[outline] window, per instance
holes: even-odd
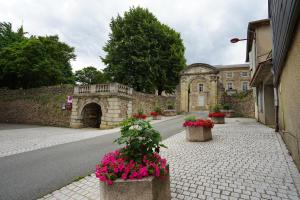
[[[232,90],[233,88],[233,83],[231,82],[227,82],[227,90]]]
[[[233,77],[233,73],[231,72],[227,72],[226,74],[227,78],[232,78]]]
[[[242,91],[247,91],[248,89],[248,84],[249,86],[248,82],[242,82]]]
[[[242,77],[248,77],[248,72],[241,72],[240,75]]]
[[[199,84],[199,92],[203,92],[204,91],[204,87],[203,84]]]

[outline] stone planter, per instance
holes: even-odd
[[[152,176],[144,178],[140,180],[125,180],[119,179],[114,181],[113,185],[108,185],[105,183],[100,181],[100,199],[103,200],[171,200],[170,183],[170,178],[168,174],[167,176],[162,179],[157,178]]]
[[[225,117],[211,117],[212,121],[216,124],[225,124]]]
[[[153,116],[153,120],[161,120],[161,116],[159,115],[157,116]]]
[[[163,113],[164,116],[176,116],[177,114],[176,110],[164,110]]]
[[[226,117],[228,117],[229,118],[234,117],[234,110],[221,110],[221,112],[225,113]]]
[[[211,140],[212,138],[211,128],[199,127],[186,127],[186,140],[192,142],[201,142]]]

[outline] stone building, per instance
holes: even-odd
[[[250,75],[249,70],[249,64],[227,65],[217,65],[213,66],[208,64],[202,63],[195,63],[188,66],[181,72],[180,77],[180,84],[178,90],[178,100],[180,105],[178,109],[182,112],[205,111],[209,110],[215,105],[221,103],[222,97],[224,93],[231,94],[249,90]]]
[[[246,62],[250,62],[251,79],[250,84],[254,91],[253,95],[255,104],[255,118],[260,122],[267,125],[271,126],[275,126],[275,117],[274,94],[274,90],[272,68],[271,56],[272,50],[272,35],[270,23],[269,19],[260,20],[249,22],[248,27],[246,58]]]
[[[291,0],[287,1],[281,0],[269,0],[269,17],[271,21],[272,33],[273,33],[272,38],[272,71],[274,75],[275,96],[276,108],[276,120],[277,128],[282,136],[299,170],[300,168],[300,0]]]

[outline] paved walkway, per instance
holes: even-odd
[[[12,155],[29,151],[40,149],[66,143],[74,142],[95,137],[103,135],[112,133],[119,132],[120,128],[117,128],[105,130],[94,129],[90,128],[80,129],[76,129],[56,127],[41,126],[31,125],[7,124],[0,124],[0,157]],[[152,124],[159,123],[166,120],[172,119],[175,117],[164,117],[160,120],[156,120],[151,122]]]
[[[162,152],[163,156],[167,158],[171,168],[171,188],[173,200],[182,199],[276,199],[299,199],[297,189],[300,179],[299,175],[280,137],[272,129],[257,123],[251,119],[239,119],[228,119],[226,125],[216,125],[213,130],[213,140],[205,143],[191,143],[185,141],[185,132],[180,133],[164,141],[168,148]],[[43,199],[99,199],[99,185],[98,181],[93,174],[56,191],[42,198]]]

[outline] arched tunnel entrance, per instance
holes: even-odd
[[[100,128],[101,122],[102,112],[101,107],[99,104],[95,103],[90,103],[86,105],[85,105],[82,111],[82,117],[83,127]]]

